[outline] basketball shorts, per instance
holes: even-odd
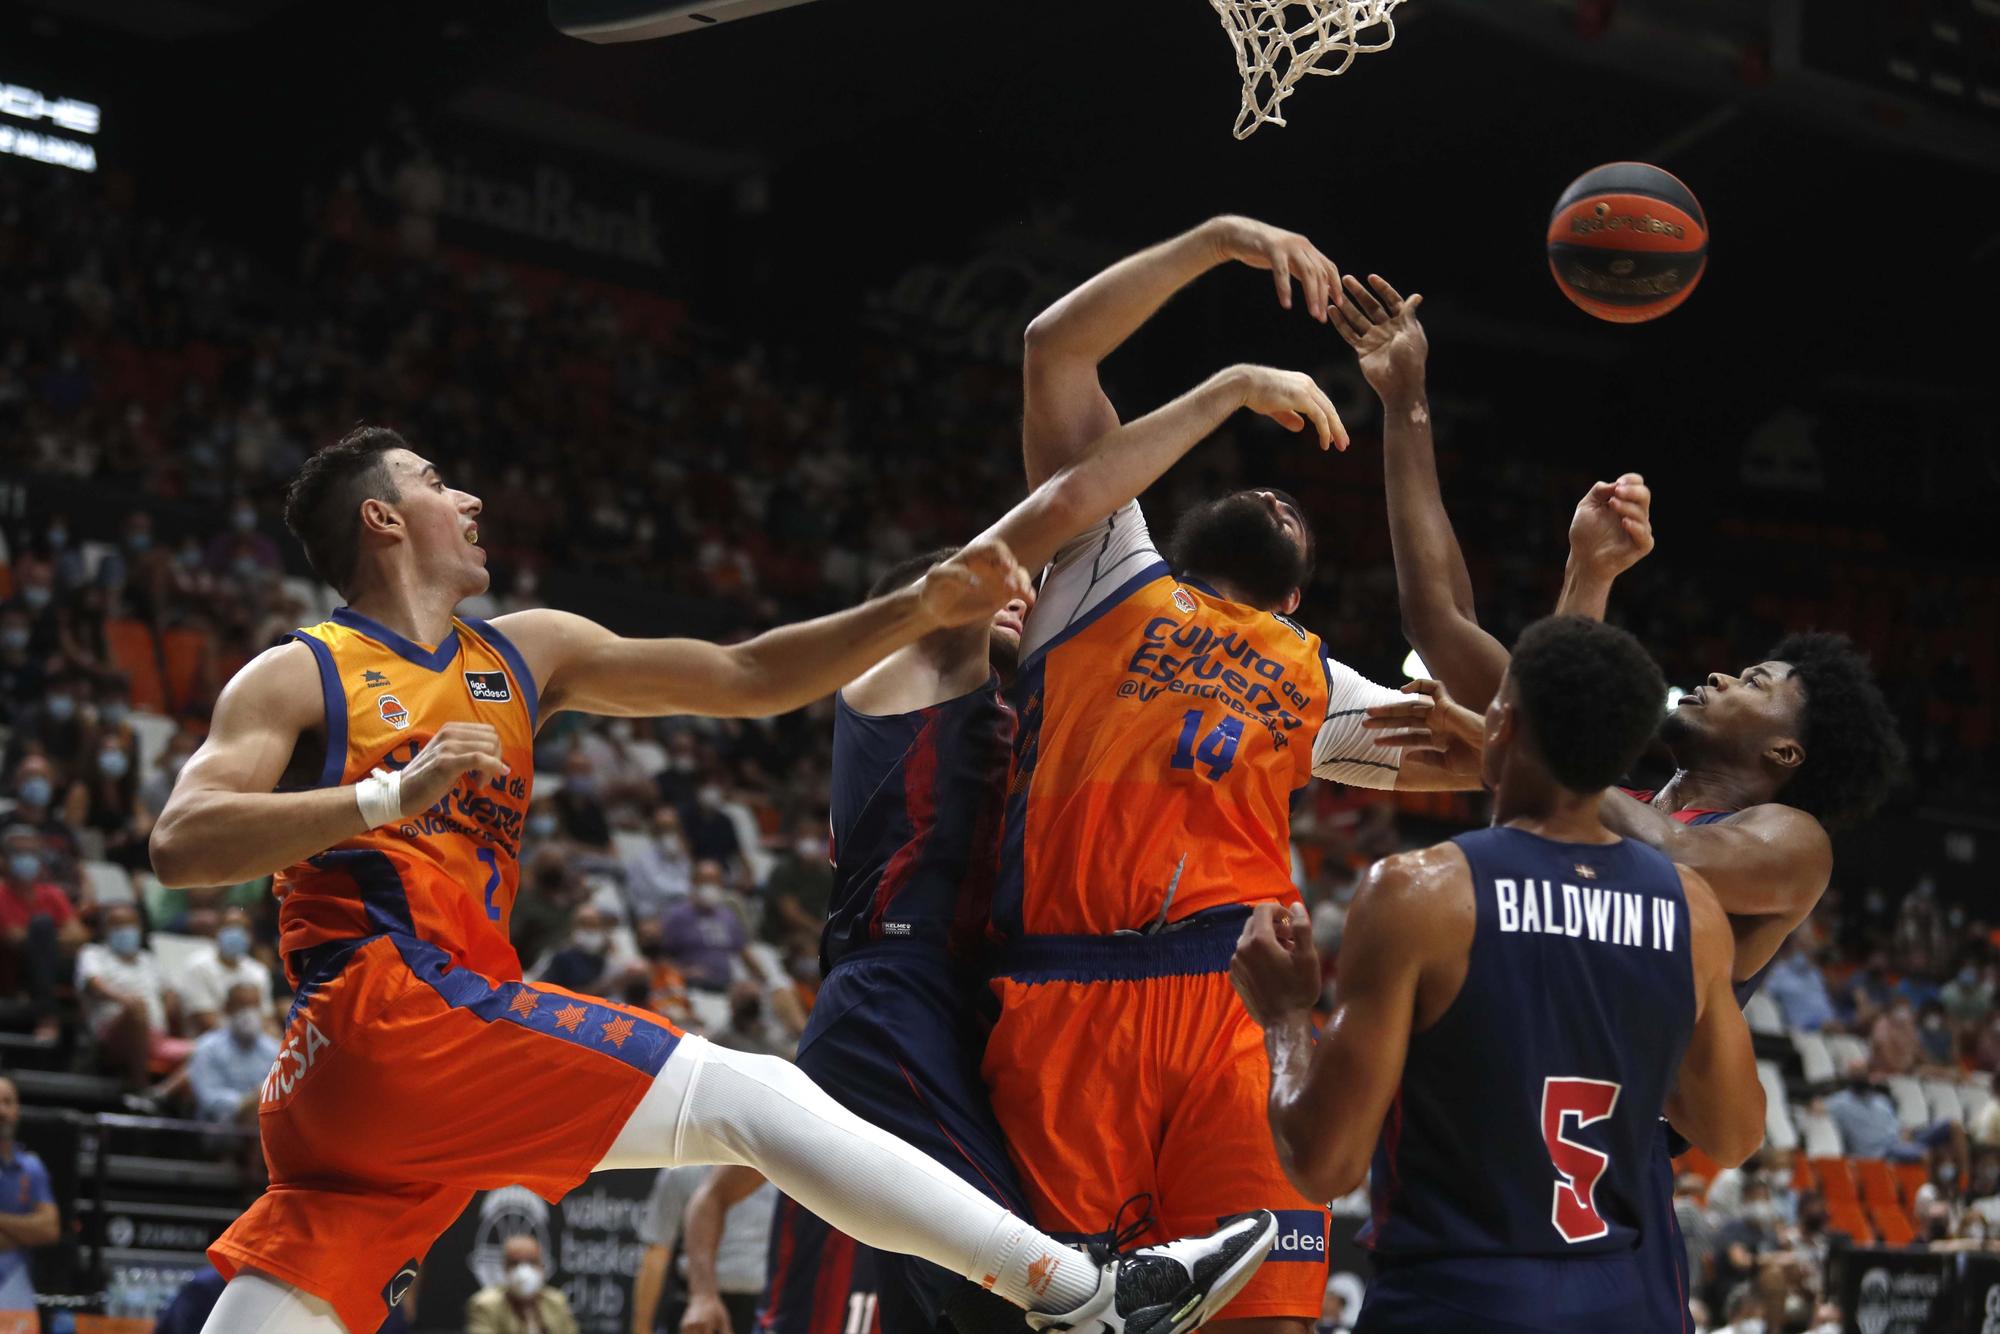
[[[823,980],[797,1053],[797,1066],[846,1109],[915,1146],[989,1198],[1022,1217],[1031,1217],[979,1072],[984,1027],[975,1009],[983,997],[968,989],[965,970],[934,944],[912,941],[884,942],[843,955]],[[962,1277],[915,1257],[870,1251],[868,1264],[885,1334],[927,1334],[956,1302],[977,1298],[980,1290]],[[775,1256],[766,1303],[784,1315],[786,1291],[794,1303],[809,1286],[817,1293],[821,1221],[787,1200],[787,1215],[799,1215],[800,1243]],[[834,1232],[846,1248],[854,1242]],[[805,1334],[804,1326],[784,1334]]]
[[[754,1326],[762,1334],[883,1334],[887,1328],[877,1275],[883,1261],[898,1258],[857,1243],[787,1197],[774,1215],[768,1263],[769,1280]]]
[[[1575,1334],[1579,1331],[1642,1331],[1648,1329],[1633,1256],[1629,1252],[1620,1255],[1541,1259],[1504,1257],[1392,1261],[1379,1258],[1354,1330],[1355,1334]]]
[[[1090,1236],[1110,1230],[1129,1197],[1150,1194],[1156,1223],[1139,1245],[1211,1231],[1233,1215],[1271,1208],[1281,1225],[1271,1257],[1218,1318],[1318,1317],[1327,1273],[1327,1212],[1295,1191],[1280,1166],[1267,1119],[1268,1064],[1261,1031],[1233,991],[1226,970],[1247,911],[1227,908],[1152,935],[1026,937],[1010,946],[994,984],[1002,1009],[986,1049],[983,1072],[1037,1223],[1058,1236]]]
[[[553,1203],[582,1181],[603,1158],[679,1041],[680,1031],[653,1014],[553,987],[493,978],[453,965],[442,949],[397,933],[317,950],[305,973],[278,1058],[261,1091],[260,1126],[270,1181],[269,1189],[207,1252],[224,1276],[252,1267],[329,1302],[349,1331],[376,1330],[431,1245],[478,1191],[521,1183]]]

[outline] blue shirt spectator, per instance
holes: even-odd
[[[263,1028],[263,998],[252,984],[237,984],[228,992],[224,1024],[198,1038],[189,1065],[189,1083],[200,1119],[220,1123],[248,1123],[257,1110],[260,1090],[278,1055],[279,1041]]]
[[[669,910],[663,923],[660,941],[691,987],[716,992],[726,991],[733,979],[734,960],[748,945],[748,932],[742,917],[728,904],[721,865],[712,860],[702,860],[695,868],[689,900]]]
[[[1901,1140],[1901,1127],[1893,1101],[1885,1090],[1862,1079],[1851,1079],[1848,1084],[1826,1100],[1826,1111],[1840,1132],[1846,1155],[1868,1159],[1886,1159]]]
[[[1764,989],[1779,1005],[1788,1028],[1795,1030],[1820,1031],[1834,1022],[1836,1011],[1821,970],[1803,947],[1793,944],[1787,946],[1766,980]]]
[[[0,1240],[7,1244],[0,1251],[0,1311],[35,1311],[36,1295],[30,1270],[30,1249],[53,1244],[59,1237],[59,1217],[46,1168],[37,1155],[16,1145],[15,1134],[19,1119],[19,1096],[12,1082],[0,1076]]]

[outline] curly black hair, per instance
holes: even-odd
[[[1821,632],[1789,634],[1770,651],[1767,660],[1788,663],[1802,683],[1805,702],[1800,721],[1800,740],[1806,758],[1778,794],[1782,802],[1806,811],[1832,830],[1867,819],[1882,805],[1903,774],[1907,756],[1896,719],[1873,676],[1867,659],[1845,635]]]
[[[1598,791],[1618,781],[1636,762],[1660,725],[1667,689],[1661,670],[1638,640],[1624,629],[1579,617],[1548,617],[1531,624],[1517,640],[1508,671],[1533,744],[1560,785],[1581,794]]]
[[[384,427],[359,426],[309,457],[286,492],[283,517],[288,529],[300,540],[312,569],[328,584],[344,594],[355,574],[360,547],[357,508],[367,498],[396,503],[401,497],[382,460],[386,453],[409,446],[398,432]]]

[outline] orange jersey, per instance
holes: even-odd
[[[1394,786],[1396,753],[1373,747],[1360,726],[1368,706],[1399,697],[1325,657],[1320,639],[1283,617],[1223,598],[1198,581],[1175,578],[1152,544],[1135,503],[1065,548],[1048,574],[1023,640],[1024,658],[1013,689],[1021,720],[993,924],[1002,935],[1098,934],[1141,929],[1227,905],[1294,899],[1289,840],[1289,797],[1315,774],[1367,786]]]
[[[519,961],[508,939],[509,918],[517,890],[519,847],[531,793],[537,687],[513,645],[489,624],[459,619],[436,649],[426,649],[346,607],[325,622],[293,632],[314,651],[324,698],[327,751],[320,786],[353,784],[377,768],[395,771],[409,764],[437,729],[452,721],[484,722],[497,728],[508,775],[462,779],[428,810],[355,837],[280,873],[274,887],[280,902],[280,947],[290,969],[300,952],[319,945],[390,933],[417,937],[441,949],[455,963],[499,979],[520,977]]]

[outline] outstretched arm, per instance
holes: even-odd
[[[1349,300],[1333,311],[1333,324],[1358,355],[1362,372],[1381,399],[1384,415],[1384,464],[1388,512],[1403,631],[1427,667],[1466,707],[1482,712],[1497,690],[1509,656],[1504,646],[1478,624],[1469,572],[1443,502],[1436,465],[1426,384],[1428,341],[1417,315],[1423,296],[1404,297],[1384,279],[1372,274],[1365,286],[1351,275],[1344,279]]]
[[[1241,364],[1224,370],[1170,403],[1130,423],[1110,429],[1045,480],[983,536],[1003,541],[1026,569],[1039,569],[1067,542],[1135,498],[1236,411],[1245,408],[1271,418],[1295,433],[1310,429],[1323,450],[1333,445],[1345,450],[1349,439],[1332,403],[1309,375]]]
[[[543,717],[561,710],[628,716],[687,714],[723,717],[756,717],[784,713],[828,695],[884,657],[934,629],[984,620],[1012,599],[1032,596],[1030,579],[1003,543],[988,537],[971,544],[910,587],[838,613],[768,631],[742,643],[725,646],[689,639],[627,639],[573,613],[542,609],[513,613],[494,622],[518,647],[538,685]]]
[[[1323,321],[1329,301],[1337,299],[1337,271],[1304,237],[1242,217],[1219,217],[1119,262],[1060,299],[1032,321],[1025,332],[1024,381],[1024,459],[1029,487],[1036,487],[1077,458],[1088,445],[1119,425],[1118,415],[1100,385],[1097,366],[1177,292],[1209,269],[1232,259],[1271,271],[1283,306],[1290,309],[1292,279],[1300,281],[1311,313]]]
[[[1610,590],[1615,579],[1650,552],[1654,544],[1650,518],[1651,491],[1639,473],[1625,473],[1614,482],[1596,482],[1577,505],[1569,531],[1570,553],[1556,613],[1600,620],[1605,616]]]
[[[1757,1071],[1752,1039],[1731,987],[1734,940],[1730,923],[1705,879],[1684,865],[1679,868],[1690,920],[1688,937],[1697,986],[1697,1021],[1666,1110],[1675,1128],[1724,1166],[1737,1166],[1758,1149],[1764,1139],[1766,1096]]]
[[[1356,893],[1342,938],[1333,1015],[1314,1042],[1309,1012],[1320,991],[1320,966],[1304,910],[1263,903],[1252,914],[1232,960],[1231,980],[1252,1016],[1264,1027],[1271,1074],[1268,1110],[1273,1137],[1288,1178],[1306,1198],[1324,1200],[1346,1194],[1362,1182],[1382,1123],[1401,1079],[1424,967],[1449,949],[1468,949],[1471,937],[1470,896],[1450,912],[1451,875],[1464,875],[1464,862],[1446,847],[1386,859],[1373,866]]]

